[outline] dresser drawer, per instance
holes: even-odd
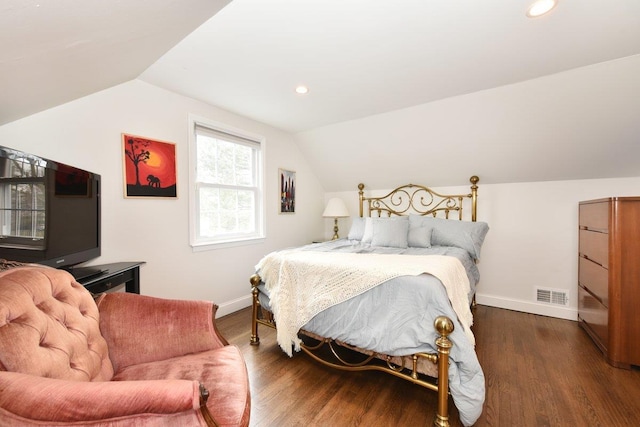
[[[608,234],[594,231],[584,230],[579,230],[579,254],[605,267],[608,267],[608,240],[609,236]]]
[[[609,306],[608,295],[608,270],[596,263],[582,257],[579,257],[579,284],[586,288],[602,302],[607,307]]]
[[[584,321],[597,336],[600,341],[600,345],[606,350],[608,346],[608,309],[596,298],[579,285],[578,290],[578,310],[580,318]]]
[[[595,203],[581,203],[579,206],[579,227],[604,231],[608,230],[609,216],[609,202],[597,202]]]

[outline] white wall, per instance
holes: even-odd
[[[478,192],[478,221],[486,221],[490,227],[483,246],[479,266],[481,277],[477,297],[478,303],[498,307],[573,320],[577,319],[578,201],[608,197],[640,195],[640,178],[628,178],[501,184],[483,185],[481,179]],[[566,307],[535,302],[535,287],[549,288],[567,291],[570,301]],[[353,216],[358,215],[358,194],[356,190],[352,192],[326,193],[326,197],[342,197]],[[469,193],[469,187],[441,187],[436,190],[445,193]],[[345,218],[341,223],[342,236],[347,236],[350,220]],[[367,189],[368,195],[386,192],[390,189]],[[331,232],[325,226],[325,236]]]
[[[640,196],[640,178],[620,178],[616,179],[582,180],[535,183],[489,185],[481,189],[481,202],[479,206],[479,218],[487,220],[491,226],[480,266],[482,278],[477,301],[488,305],[575,320],[577,315],[578,219],[578,201],[618,196]],[[565,309],[535,302],[535,286],[566,290],[569,294],[569,305]]]
[[[323,235],[324,223],[321,217],[324,200],[324,191],[288,133],[139,81],[132,81],[0,127],[0,144],[97,172],[102,175],[102,256],[89,264],[98,264],[122,261],[147,261],[141,269],[141,293],[161,297],[212,300],[220,305],[219,315],[234,311],[250,304],[250,288],[248,280],[260,258],[272,250],[307,243]],[[267,238],[264,243],[194,253],[189,245],[188,215],[188,118],[189,113],[266,137],[266,212]],[[124,132],[176,143],[178,164],[178,199],[124,199],[123,194],[123,161],[121,137]],[[297,213],[284,215],[278,214],[278,167],[297,171]]]

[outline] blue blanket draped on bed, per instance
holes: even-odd
[[[407,355],[421,352],[436,353],[435,341],[438,336],[433,324],[435,318],[442,315],[449,317],[454,323],[455,329],[449,337],[453,344],[450,354],[449,383],[450,391],[464,425],[472,425],[481,414],[485,396],[485,383],[484,376],[472,344],[465,335],[453,309],[443,286],[438,279],[430,275],[425,274],[418,276],[404,276],[389,280],[359,296],[324,310],[307,323],[303,329],[321,336],[342,341],[354,346],[388,355]],[[479,272],[474,262],[466,251],[455,247],[405,248],[376,247],[356,241],[340,240],[305,246],[301,250],[361,253],[384,253],[422,255],[444,255],[457,257],[465,267],[471,286],[471,291],[468,297],[470,302],[479,279]],[[270,307],[265,296],[260,302],[266,309]],[[267,293],[262,284],[261,291]]]

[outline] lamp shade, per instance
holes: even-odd
[[[322,216],[327,217],[334,218],[347,217],[349,216],[349,212],[345,205],[343,200],[339,198],[331,198],[328,202]]]

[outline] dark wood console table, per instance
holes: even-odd
[[[86,289],[95,294],[101,293],[117,287],[124,284],[127,292],[140,294],[140,279],[139,268],[146,262],[119,262],[107,264],[91,266],[90,268],[100,271],[99,273],[85,278],[76,279],[80,284],[84,285]]]

